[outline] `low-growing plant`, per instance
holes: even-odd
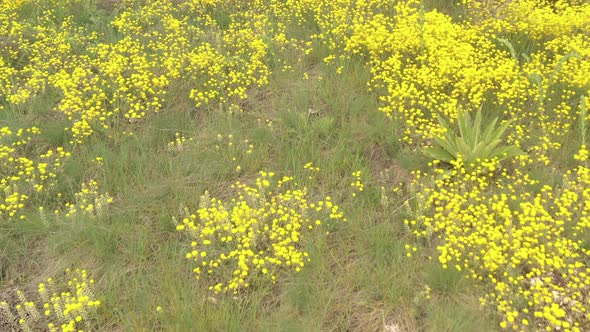
[[[38,301],[27,299],[22,291],[17,290],[17,303],[12,305],[5,301],[0,302],[0,318],[4,315],[6,322],[15,322],[13,328],[24,331],[38,331],[42,330],[57,331],[81,331],[90,327],[89,321],[92,317],[92,313],[100,304],[95,295],[95,280],[89,277],[87,271],[83,269],[66,269],[66,280],[49,278],[44,282],[39,284],[37,293]]]
[[[307,189],[298,189],[292,177],[284,177],[278,181],[273,179],[274,172],[261,172],[254,187],[238,182],[231,186],[237,195],[228,202],[209,197],[207,193],[201,197],[199,209],[194,213],[187,212],[183,220],[177,223],[177,230],[186,232],[192,241],[186,257],[196,263],[194,270],[197,279],[205,278],[210,281],[209,289],[216,293],[236,293],[248,287],[257,275],[274,283],[281,270],[294,270],[298,273],[310,259],[308,254],[302,247],[302,239],[327,219],[345,220],[337,205],[332,202],[330,196],[315,202],[307,201]]]
[[[89,181],[82,183],[80,191],[74,194],[75,198],[75,202],[70,203],[66,203],[65,208],[66,206],[65,218],[74,219],[80,215],[84,215],[93,218],[101,218],[105,216],[108,206],[113,202],[113,198],[107,193],[103,193],[99,192],[99,185],[96,180],[89,180]]]
[[[499,118],[495,118],[483,129],[481,107],[477,112],[473,121],[468,112],[464,112],[459,108],[458,121],[459,135],[453,130],[449,124],[442,116],[438,115],[438,122],[446,131],[443,137],[435,137],[434,139],[437,145],[422,149],[422,152],[426,155],[437,160],[452,164],[458,160],[462,160],[467,169],[471,169],[477,166],[481,161],[495,159],[500,161],[523,153],[517,146],[511,145],[501,146],[502,140],[501,138],[512,121],[508,121],[499,126],[495,126]]]
[[[536,193],[525,189],[540,184],[538,180],[531,179],[525,170],[517,168],[511,176],[503,172],[496,178],[480,176],[476,170],[468,171],[464,168],[451,169],[452,174],[444,180],[438,180],[436,172],[431,174],[417,173],[410,186],[416,191],[416,204],[412,208],[413,212],[405,222],[410,231],[428,246],[436,245],[439,262],[444,269],[454,269],[480,284],[492,288],[479,302],[483,305],[497,309],[502,318],[500,328],[516,331],[539,331],[544,330],[585,331],[589,330],[588,310],[590,283],[590,269],[587,265],[588,250],[586,246],[590,227],[588,216],[590,209],[590,167],[578,166],[565,172],[562,186],[556,186],[544,183],[541,191]],[[410,243],[405,248],[410,252],[420,244]]]

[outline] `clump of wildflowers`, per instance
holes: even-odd
[[[574,155],[574,159],[580,161],[584,162],[584,161],[588,160],[589,155],[588,148],[584,143],[580,148],[578,152]]]
[[[61,331],[66,332],[82,331],[90,328],[94,312],[101,303],[96,296],[96,288],[94,279],[90,278],[86,270],[82,269],[66,269],[66,279],[55,280],[51,277],[38,285],[38,289],[35,295],[36,301],[29,300],[21,290],[17,291],[17,303],[13,305],[5,301],[0,302],[0,315],[5,316],[8,320],[17,324],[14,328],[18,328],[24,331],[32,331],[47,330],[51,332]]]
[[[218,199],[210,198],[207,193],[201,197],[199,209],[195,213],[189,214],[177,223],[177,230],[185,232],[192,241],[191,248],[186,254],[186,258],[195,262],[194,271],[197,279],[206,278],[210,284],[209,289],[216,293],[231,293],[235,294],[251,285],[256,278],[260,277],[274,283],[281,271],[288,270],[300,271],[310,259],[309,254],[303,249],[304,241],[308,234],[327,220],[345,220],[338,206],[328,196],[324,200],[311,202],[307,198],[307,190],[298,188],[292,177],[284,177],[277,181],[273,172],[261,172],[253,187],[237,181],[233,186],[235,195],[230,201],[224,202]]]
[[[319,173],[320,169],[318,166],[314,166],[312,162],[308,162],[308,163],[304,165],[304,169],[308,172],[308,179],[312,179]]]
[[[352,175],[355,179],[352,183],[351,181],[351,186],[353,189],[352,195],[354,198],[357,194],[357,192],[362,192],[364,189],[364,185],[361,180],[361,172],[360,170],[352,173]]]
[[[0,132],[0,220],[11,220],[17,218],[24,219],[24,215],[18,213],[23,209],[30,198],[44,192],[55,185],[57,176],[61,171],[63,166],[63,161],[70,157],[71,153],[66,151],[61,147],[46,150],[39,154],[30,151],[35,138],[42,133],[38,127],[14,130],[8,127],[1,127]]]
[[[107,207],[112,203],[113,199],[108,193],[100,193],[98,182],[93,179],[81,184],[81,188],[79,192],[75,193],[75,202],[71,203],[66,203],[66,210],[65,218],[74,218],[80,214],[94,218],[98,217],[99,218],[105,216]]]
[[[586,312],[590,309],[588,294],[590,290],[590,268],[587,263],[586,239],[590,231],[588,216],[590,212],[590,169],[581,166],[566,173],[563,188],[544,185],[536,192],[530,189],[542,184],[517,169],[513,175],[502,168],[496,176],[487,176],[479,170],[468,171],[463,167],[456,168],[449,174],[416,175],[414,183],[417,197],[412,217],[406,220],[406,224],[418,238],[426,239],[437,244],[438,259],[443,268],[452,268],[464,272],[467,277],[491,286],[492,290],[482,298],[482,304],[495,306],[503,316],[501,327],[519,330],[532,327],[536,329],[582,331],[590,327]],[[416,246],[407,245],[408,252]]]

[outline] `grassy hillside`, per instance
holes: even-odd
[[[590,165],[587,149],[590,81],[590,4],[585,1],[375,0],[371,1],[277,0],[17,0],[0,2],[0,331],[495,331],[582,331],[590,329]]]

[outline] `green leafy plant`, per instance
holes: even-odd
[[[518,147],[513,145],[505,146],[500,146],[502,139],[501,139],[511,122],[511,120],[497,127],[495,126],[499,118],[495,118],[483,129],[481,107],[477,112],[473,121],[468,112],[464,112],[459,108],[458,121],[459,135],[453,130],[449,124],[442,116],[438,115],[438,122],[446,131],[443,137],[434,137],[436,145],[431,147],[422,149],[423,153],[430,157],[447,163],[451,163],[461,157],[466,167],[469,168],[473,165],[477,165],[480,161],[495,159],[502,160],[519,155],[523,153]]]

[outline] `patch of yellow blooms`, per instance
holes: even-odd
[[[74,194],[75,202],[70,203],[66,203],[65,208],[66,208],[65,217],[71,219],[75,219],[77,216],[82,215],[94,218],[100,218],[105,216],[107,207],[112,203],[113,199],[108,193],[100,193],[98,182],[94,180],[90,180],[82,184],[80,191]],[[55,214],[59,214],[58,209]]]
[[[89,278],[87,270],[81,269],[66,269],[66,279],[57,281],[49,277],[46,282],[39,283],[36,297],[39,301],[30,301],[21,290],[17,291],[18,303],[13,305],[4,301],[0,303],[0,311],[6,318],[18,324],[12,327],[28,332],[32,331],[47,330],[51,332],[78,332],[90,326],[88,320],[91,314],[101,303],[96,297],[94,279]]]
[[[0,132],[0,220],[24,219],[24,215],[19,214],[29,199],[34,196],[44,192],[55,185],[57,176],[62,168],[62,162],[72,155],[60,147],[53,149],[48,149],[39,154],[29,152],[35,145],[37,136],[42,132],[37,127],[23,128],[14,131],[7,127],[1,127]]]
[[[0,5],[0,21],[7,22],[0,27],[0,45],[5,46],[0,57],[0,101],[5,100],[11,108],[18,109],[49,91],[61,96],[54,110],[65,114],[70,124],[66,129],[71,131],[71,144],[81,144],[97,130],[110,130],[121,117],[129,122],[137,122],[144,117],[161,111],[165,106],[169,89],[187,87],[189,92],[187,96],[194,100],[196,108],[225,108],[231,111],[241,111],[241,102],[248,97],[248,89],[268,83],[269,69],[265,62],[268,47],[262,36],[267,23],[261,22],[262,16],[251,10],[231,12],[227,24],[218,22],[213,16],[215,11],[223,10],[227,4],[221,2],[203,3],[199,1],[186,1],[178,5],[174,1],[164,0],[148,1],[138,8],[131,2],[120,3],[118,13],[111,23],[117,37],[112,40],[75,23],[73,15],[61,19],[56,13],[69,6],[73,13],[75,6],[89,5],[83,1],[64,1],[30,0]],[[36,6],[40,14],[34,22],[19,19],[20,5]]]
[[[181,221],[177,221],[177,230],[184,232],[192,239],[191,248],[186,254],[186,258],[196,263],[194,270],[197,279],[206,278],[210,284],[209,289],[217,293],[228,293],[236,294],[248,287],[259,278],[267,279],[275,283],[280,272],[286,269],[300,271],[310,259],[309,254],[304,250],[305,242],[311,231],[320,226],[326,220],[346,220],[336,204],[328,196],[324,200],[309,202],[306,189],[298,189],[292,177],[286,177],[276,180],[274,173],[261,171],[253,186],[238,182],[233,185],[234,197],[227,202],[209,197],[207,193],[201,197],[199,209],[192,214],[187,211],[186,215]]]
[[[355,181],[351,182],[351,186],[353,189],[352,195],[354,198],[357,194],[357,190],[360,194],[364,189],[364,185],[361,180],[361,170],[354,172],[352,174],[353,178],[354,176],[354,180]]]
[[[566,9],[553,9],[539,1],[507,1],[506,6],[498,5],[500,12],[484,20],[469,16],[463,21],[455,21],[445,14],[421,9],[418,1],[400,1],[395,7],[396,15],[373,14],[369,21],[366,15],[354,15],[350,27],[350,36],[345,43],[345,50],[366,57],[373,73],[370,89],[378,93],[382,102],[381,110],[398,120],[405,132],[405,142],[422,145],[442,130],[436,122],[436,114],[442,114],[454,121],[457,115],[457,104],[467,109],[489,108],[503,112],[506,117],[518,120],[512,124],[513,130],[507,141],[540,152],[539,159],[549,150],[560,148],[563,135],[569,131],[572,122],[576,117],[575,110],[576,98],[590,90],[590,80],[584,73],[590,68],[590,29],[587,24],[590,13],[590,4],[566,6],[566,1],[557,1],[555,6]],[[530,49],[518,54],[514,45],[528,44]],[[467,7],[482,5],[483,1],[468,1]],[[531,137],[531,132],[543,131],[543,137]]]
[[[563,186],[553,187],[532,179],[524,172],[517,169],[511,171],[500,166],[497,161],[482,161],[480,166],[470,174],[459,159],[450,175],[439,168],[434,174],[416,173],[412,191],[416,193],[415,202],[411,210],[417,213],[405,222],[417,237],[432,240],[437,243],[438,259],[444,268],[453,268],[465,272],[466,276],[493,286],[493,291],[481,299],[482,304],[491,304],[504,314],[503,327],[518,330],[537,329],[575,331],[583,331],[589,327],[590,281],[590,268],[587,263],[589,253],[587,245],[590,234],[590,167],[579,166],[565,174]]]

